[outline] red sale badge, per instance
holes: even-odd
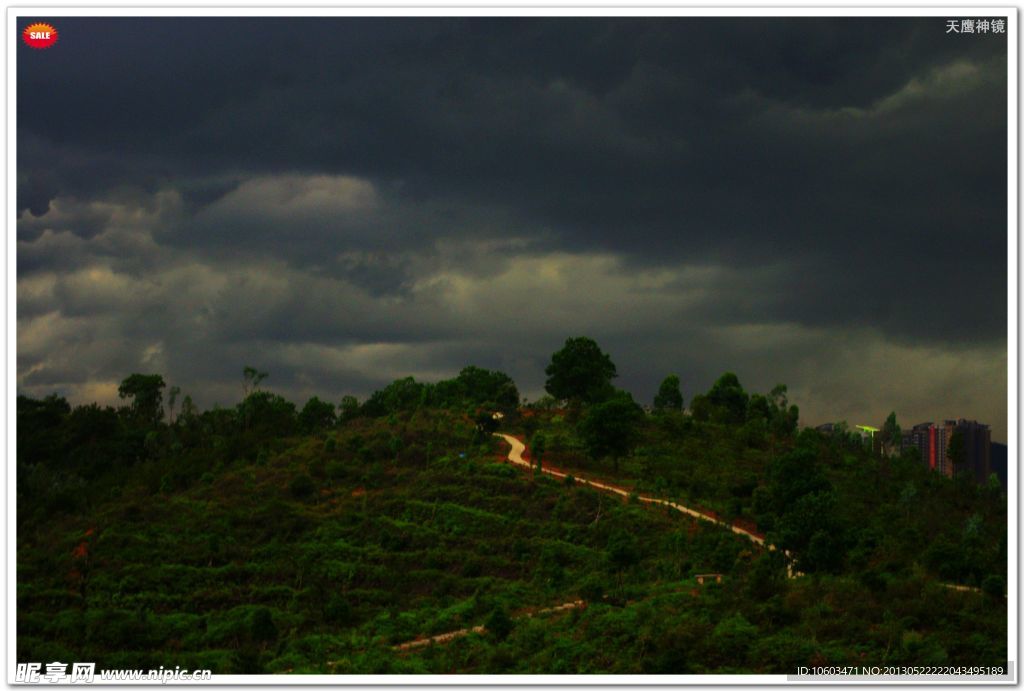
[[[58,32],[52,25],[45,23],[34,23],[29,25],[23,30],[22,35],[24,42],[31,47],[37,49],[42,49],[49,48],[58,41]]]

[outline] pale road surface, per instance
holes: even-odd
[[[465,636],[471,633],[484,633],[486,630],[484,626],[476,626],[418,639],[392,647],[396,650],[407,650],[434,644],[445,643],[453,639]],[[583,600],[577,600],[522,615],[526,618],[530,618],[534,616],[581,608],[586,605]]]
[[[759,536],[744,529],[672,501],[637,495],[639,501],[667,506],[698,519],[713,523],[745,537],[759,545],[764,545],[764,539]],[[511,435],[495,433],[512,446],[507,458],[512,463],[529,468],[533,467],[530,463],[522,458],[522,454],[525,450],[525,444]],[[573,477],[576,482],[621,495],[628,498],[631,493],[626,490],[596,481]],[[567,474],[542,466],[541,472],[557,477],[565,478]],[[770,544],[768,548],[775,549]]]
[[[637,495],[638,501],[666,506],[692,517],[727,528],[761,546],[765,546],[764,539],[749,531],[672,501]],[[485,626],[480,625],[417,639],[391,647],[396,651],[406,651],[434,644],[443,644],[455,639],[474,633],[486,633]],[[506,441],[511,447],[507,458],[511,463],[533,470],[533,465],[523,459],[522,455],[526,449],[525,444],[513,436],[501,433],[493,433]],[[581,608],[587,604],[582,599],[524,614],[527,618],[540,615]],[[631,493],[624,489],[596,481],[575,477],[573,481],[628,498]],[[981,592],[979,588],[961,585],[941,583],[942,586],[956,590]],[[791,569],[790,552],[786,551],[788,578],[794,578],[804,575]],[[556,477],[565,478],[568,474],[542,466],[541,472]],[[776,550],[774,545],[768,544],[767,549]],[[327,666],[334,666],[337,662],[329,661]]]
[[[638,500],[647,503],[663,505],[698,519],[724,527],[739,535],[746,537],[753,542],[770,550],[777,549],[773,544],[766,544],[763,538],[747,530],[672,501],[637,495]],[[521,457],[526,448],[525,444],[513,436],[501,433],[493,433],[511,445],[507,458],[512,463],[527,468],[535,468],[532,464]],[[627,490],[595,481],[574,477],[576,482],[627,497],[631,494]],[[940,583],[944,587],[965,592],[982,592],[980,588],[958,584]],[[787,558],[787,574],[789,578],[801,577],[803,572],[793,571],[790,551],[783,552]],[[541,472],[564,479],[568,474],[541,466]]]
[[[765,546],[770,550],[776,550],[775,546],[771,544],[765,545],[764,539],[758,535],[728,522],[720,520],[696,510],[673,501],[638,495],[637,499],[642,502],[653,504],[663,505],[690,516],[728,529],[737,534],[745,537],[760,546]],[[499,433],[493,433],[508,443],[511,447],[507,457],[511,463],[527,468],[533,468],[530,462],[523,459],[522,455],[526,448],[524,443],[515,437],[507,434]],[[592,480],[574,477],[574,481],[605,491],[614,493],[628,498],[631,493],[624,489]],[[541,472],[555,477],[564,478],[569,474],[544,467],[542,463]],[[790,578],[803,574],[792,571],[792,567],[787,558],[787,573]],[[790,557],[790,553],[786,552],[786,558]]]
[[[666,506],[692,517],[726,528],[770,550],[777,549],[773,544],[765,544],[764,538],[747,530],[672,501],[637,495],[638,501]],[[433,644],[442,644],[473,633],[485,633],[485,626],[475,626],[417,639],[391,647],[397,651],[405,651]],[[493,433],[508,443],[511,447],[507,457],[509,462],[528,469],[534,469],[533,465],[521,457],[526,449],[525,444],[514,436],[501,433]],[[603,483],[574,476],[574,481],[601,490],[614,493],[627,498],[632,494],[624,489]],[[576,600],[556,606],[525,614],[524,617],[529,617],[584,607],[586,603],[582,600]],[[980,589],[968,586],[942,583],[942,586],[956,590],[980,592]],[[568,474],[542,466],[541,473],[564,479]],[[787,550],[787,574],[790,579],[804,574],[793,570],[789,554]]]

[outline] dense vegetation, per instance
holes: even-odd
[[[301,408],[261,387],[267,374],[246,367],[243,400],[237,407],[200,411],[156,375],[130,375],[121,386],[124,407],[71,406],[61,398],[18,399],[17,654],[19,661],[90,660],[111,668],[173,667],[210,668],[216,673],[358,673],[447,672],[620,673],[790,672],[805,664],[1003,664],[1006,660],[1006,499],[999,487],[930,474],[918,458],[877,453],[843,430],[827,435],[798,427],[798,413],[781,388],[750,396],[730,373],[684,407],[678,377],[667,377],[647,414],[612,383],[616,366],[590,339],[570,339],[547,368],[550,397],[522,407],[513,381],[501,373],[469,366],[454,379],[429,385],[402,378],[361,402],[347,396],[338,407],[314,397]],[[507,446],[489,434],[498,426],[530,443],[530,459],[580,476],[608,479],[641,494],[675,499],[767,535],[768,541],[790,551],[802,577],[787,579],[785,558],[714,525],[502,464]],[[395,651],[405,641],[480,625],[487,630],[440,644]],[[544,615],[540,610],[578,599],[587,606]],[[703,573],[722,574],[722,583],[695,581]]]

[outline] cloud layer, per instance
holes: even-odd
[[[1006,36],[946,36],[944,19],[406,19],[63,19],[58,48],[18,53],[18,387],[27,394],[61,391],[78,401],[115,397],[116,382],[133,370],[160,371],[203,404],[238,400],[244,363],[271,371],[270,385],[292,397],[363,394],[399,375],[439,379],[470,363],[506,369],[528,395],[540,394],[547,357],[569,335],[591,334],[614,356],[626,387],[648,400],[662,375],[679,372],[688,398],[729,368],[753,389],[786,382],[809,423],[840,418],[874,423],[894,408],[904,423],[961,415],[989,421],[999,439],[1006,431]]]

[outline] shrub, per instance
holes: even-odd
[[[983,581],[981,587],[984,592],[991,597],[1000,599],[1004,596],[1005,588],[1005,584],[1003,578],[998,575],[993,574],[986,577]]]
[[[338,461],[332,461],[326,464],[326,475],[329,480],[333,482],[337,482],[346,479],[348,472],[345,463]]]
[[[293,478],[289,486],[289,491],[294,498],[301,500],[306,500],[313,496],[316,490],[316,486],[312,478],[308,475],[304,474],[300,474]]]
[[[277,628],[274,623],[270,610],[265,607],[260,607],[253,612],[252,616],[250,629],[252,638],[254,641],[262,643],[271,643],[277,640],[278,634]]]
[[[309,462],[308,467],[309,474],[313,477],[321,480],[326,478],[326,464],[324,460],[318,458]]]
[[[509,616],[504,607],[499,606],[492,611],[485,623],[485,628],[488,634],[500,641],[505,640],[512,631],[514,627],[514,623]]]
[[[415,466],[424,466],[427,462],[427,453],[425,448],[419,444],[412,444],[402,449],[399,454],[399,458],[404,465]]]
[[[348,600],[336,593],[332,594],[324,610],[324,616],[328,623],[340,626],[346,626],[350,624],[352,620],[352,610]]]
[[[580,598],[589,603],[594,603],[599,602],[603,599],[604,593],[604,589],[603,584],[599,578],[595,576],[591,576],[582,584],[579,590]]]

